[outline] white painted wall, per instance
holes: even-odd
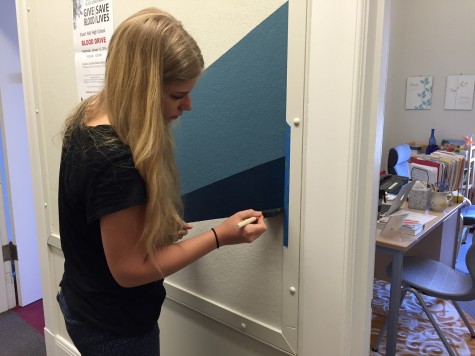
[[[385,170],[387,163],[387,155],[390,148],[398,144],[413,141],[424,144],[428,143],[431,128],[435,128],[435,134],[439,144],[443,138],[462,139],[463,136],[475,134],[475,109],[470,111],[444,110],[446,79],[447,75],[468,74],[475,74],[475,48],[473,44],[475,40],[475,2],[464,0],[416,0],[414,1],[392,1],[391,16],[390,60],[389,64],[388,87],[386,99],[386,117],[384,131],[383,159],[381,165]],[[406,80],[407,76],[433,75],[432,110],[405,110]]]

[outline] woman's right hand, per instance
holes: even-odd
[[[266,231],[266,227],[262,213],[262,212],[250,209],[248,210],[238,212],[230,217],[214,228],[218,237],[221,246],[226,245],[230,245],[244,243],[251,243]],[[241,221],[252,217],[257,217],[256,221],[243,227],[238,227],[238,223],[243,222]]]

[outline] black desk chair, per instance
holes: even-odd
[[[455,356],[454,352],[436,321],[427,307],[422,297],[422,294],[446,300],[450,300],[453,304],[470,332],[472,338],[475,338],[475,332],[464,314],[457,301],[467,301],[475,299],[475,244],[472,244],[469,248],[466,255],[466,263],[469,275],[460,272],[453,269],[448,266],[437,261],[411,256],[405,256],[403,264],[402,286],[401,304],[407,292],[411,292],[415,295],[424,311],[432,324],[449,354]],[[382,338],[387,328],[387,319],[373,347],[373,351],[377,351]],[[392,263],[387,268],[388,275],[391,275]]]
[[[466,198],[464,202],[466,206],[462,207],[460,211],[461,221],[462,221],[461,236],[461,243],[465,243],[468,236],[469,230],[474,227],[475,227],[475,205],[471,205],[471,202],[467,199]]]
[[[461,234],[460,242],[465,243],[468,235],[469,229],[475,227],[475,206],[471,206],[471,196],[470,192],[473,186],[475,189],[475,146],[471,145],[468,152],[468,158],[465,171],[465,181],[462,185],[465,197],[464,202],[466,206],[461,209],[461,214],[460,214],[462,223]]]
[[[406,177],[410,177],[409,165],[409,161],[411,156],[411,150],[409,144],[401,144],[390,149],[388,156],[388,173],[393,175],[397,175]]]
[[[465,244],[469,234],[470,230],[475,227],[475,205],[471,205],[471,201],[464,197],[463,206],[460,210],[460,219],[459,234],[456,254],[458,258],[458,253],[460,249],[460,244]]]

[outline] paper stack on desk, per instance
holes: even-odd
[[[465,156],[451,152],[439,150],[434,152],[429,155],[419,154],[413,155],[411,158],[411,174],[415,174],[410,178],[426,181],[428,179],[431,184],[435,180],[439,183],[444,183],[447,187],[448,191],[458,190],[462,181],[465,164]]]
[[[405,219],[399,230],[400,232],[411,235],[416,235],[422,231],[423,230],[425,225],[421,223],[416,220],[411,220]]]
[[[388,221],[391,216],[397,216],[404,215],[400,226],[399,231],[410,235],[416,235],[424,229],[425,224],[435,218],[436,216],[418,213],[402,209],[388,217],[380,218],[377,222],[377,229],[384,229]]]

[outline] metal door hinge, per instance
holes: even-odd
[[[3,262],[15,260],[13,261],[18,261],[17,246],[11,242],[10,242],[6,245],[4,245],[2,246]]]

